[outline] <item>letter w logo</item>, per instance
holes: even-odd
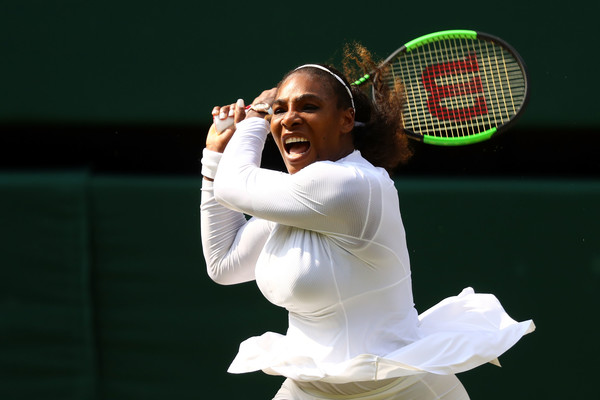
[[[422,82],[429,94],[427,103],[430,113],[441,120],[467,121],[477,116],[488,114],[487,104],[483,95],[474,97],[473,100],[465,99],[465,105],[469,105],[468,107],[456,108],[449,108],[441,103],[445,98],[464,96],[476,94],[483,94],[483,89],[480,77],[475,76],[467,82],[461,82],[444,85],[438,85],[436,79],[443,77],[452,76],[479,71],[476,54],[470,54],[466,59],[429,66],[422,72]]]

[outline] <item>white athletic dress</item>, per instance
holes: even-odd
[[[292,175],[260,168],[261,153],[269,130],[268,124],[260,118],[251,118],[238,124],[236,132],[222,156],[205,150],[203,163],[208,173],[215,174],[214,182],[203,181],[201,215],[202,244],[210,277],[220,284],[233,284],[255,280],[266,299],[289,311],[289,328],[285,335],[271,332],[245,340],[229,369],[233,374],[261,370],[269,374],[282,375],[296,382],[317,382],[335,384],[380,380],[426,373],[451,375],[491,362],[511,347],[524,335],[534,330],[533,321],[517,322],[510,318],[493,294],[477,294],[469,287],[454,297],[447,298],[419,316],[414,308],[409,259],[396,188],[385,170],[373,166],[357,151],[336,162],[315,162]]]

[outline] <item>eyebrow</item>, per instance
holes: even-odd
[[[318,96],[318,95],[307,93],[294,98],[292,102],[300,102],[308,100],[315,100],[322,101],[321,97]],[[286,99],[278,99],[273,102],[273,106],[280,105],[287,103],[289,101]]]

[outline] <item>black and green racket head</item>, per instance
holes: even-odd
[[[470,30],[450,30],[429,34],[408,42],[384,61],[389,68],[382,69],[383,81],[393,87],[399,81],[404,88],[406,99],[403,115],[404,127],[407,134],[428,144],[441,145],[465,145],[486,140],[509,126],[521,114],[528,100],[528,79],[525,64],[522,59],[512,47],[497,37]]]

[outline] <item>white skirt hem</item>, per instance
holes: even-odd
[[[248,339],[241,344],[239,351],[228,371],[232,373],[243,373],[261,370],[270,375],[281,375],[297,381],[312,381],[317,380],[330,383],[341,383],[387,379],[423,373],[450,375],[466,371],[489,362],[499,366],[497,358],[510,348],[525,335],[536,330],[532,320],[518,322],[509,317],[494,295],[475,293],[472,288],[466,288],[457,296],[447,298],[420,315],[420,339],[385,355],[362,354],[340,362],[318,360],[303,354],[301,344],[290,343],[286,336],[271,332]]]

